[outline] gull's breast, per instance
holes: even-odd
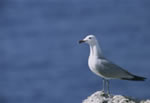
[[[91,71],[95,73],[95,74],[99,76],[104,77],[100,72],[99,68],[100,69],[103,69],[103,66],[102,66],[100,61],[99,60],[98,62],[96,57],[89,57],[88,62],[89,67]]]

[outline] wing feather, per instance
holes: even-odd
[[[98,70],[99,73],[104,76],[108,78],[115,78],[119,79],[124,78],[130,78],[128,79],[133,78],[133,75],[127,71],[123,69],[119,66],[111,62],[106,59],[100,59],[99,63],[98,63],[97,67],[99,67]]]

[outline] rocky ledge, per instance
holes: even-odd
[[[82,102],[83,103],[150,103],[150,100],[140,100],[130,97],[119,95],[108,95],[103,93],[105,92],[101,91],[98,91],[94,93]]]

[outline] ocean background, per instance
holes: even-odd
[[[89,46],[85,44],[79,45],[77,40],[83,39],[88,34],[94,34],[98,39],[103,51],[105,57],[124,68],[130,72],[148,78],[145,82],[136,82],[116,80],[111,81],[110,87],[112,94],[118,94],[135,97],[135,98],[146,99],[150,98],[150,79],[149,81],[150,73],[150,0],[0,0],[0,103],[80,103],[88,96],[97,91],[102,89],[102,82],[101,78],[93,74],[88,67]]]

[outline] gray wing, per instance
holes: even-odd
[[[107,78],[114,79],[112,78],[118,79],[127,78],[131,79],[129,78],[133,78],[133,75],[127,71],[123,69],[117,65],[111,62],[106,59],[101,59],[100,61],[100,65],[102,65],[98,67],[100,67],[98,70],[100,74]]]

